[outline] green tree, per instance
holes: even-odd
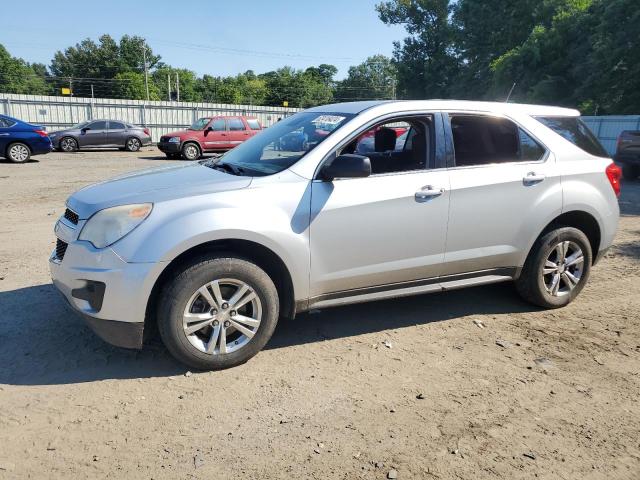
[[[366,59],[363,63],[349,68],[347,78],[338,83],[335,96],[338,101],[348,101],[370,99],[392,99],[395,95],[395,87],[397,72],[396,67],[389,58],[383,55],[376,55]]]
[[[403,25],[409,35],[402,43],[394,41],[394,59],[397,66],[398,86],[398,95],[405,98],[420,98],[447,97],[451,94],[453,82],[459,73],[461,62],[456,41],[457,33],[452,21],[454,2],[447,0],[391,0],[380,3],[376,7],[380,18],[385,24]]]
[[[146,100],[146,88],[144,74],[137,72],[123,72],[117,74],[114,79],[114,85],[113,90],[119,99],[120,98],[142,100]],[[149,84],[149,100],[160,100],[159,92],[155,84],[150,81]]]
[[[0,91],[7,93],[42,95],[50,94],[50,87],[47,83],[46,78],[46,68],[43,72],[42,65],[38,64],[31,65],[21,59],[17,58],[11,56],[4,46],[0,44]]]
[[[162,64],[152,73],[151,77],[159,96],[161,100],[169,100],[169,87],[174,99],[177,93],[177,83],[179,80],[180,97],[180,101],[191,102],[199,102],[203,99],[200,87],[199,87],[196,74],[192,71],[185,69],[178,69]]]

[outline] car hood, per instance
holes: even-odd
[[[195,130],[181,130],[179,131],[175,131],[163,134],[162,137],[178,137],[182,138],[189,135],[197,135],[198,133],[203,131]]]
[[[80,131],[76,129],[69,128],[69,129],[58,130],[50,132],[49,131],[49,135],[58,135],[68,133],[77,133]]]
[[[72,195],[67,201],[67,206],[79,215],[80,220],[88,218],[97,211],[113,206],[140,203],[152,203],[191,196],[201,195],[244,188],[250,185],[252,178],[236,176],[212,169],[197,162],[190,164],[151,169],[124,175],[110,180],[85,187]]]

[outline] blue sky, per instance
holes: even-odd
[[[104,32],[118,38],[124,34],[134,34],[146,37],[154,52],[160,54],[165,62],[173,66],[191,69],[199,74],[232,75],[251,69],[260,73],[286,65],[301,68],[322,63],[333,63],[339,70],[338,78],[344,77],[349,66],[362,62],[366,57],[380,53],[390,56],[393,48],[392,41],[404,39],[405,33],[401,27],[384,25],[378,18],[374,8],[378,0],[247,0],[243,1],[193,0],[172,1],[114,0],[68,0],[57,2],[32,0],[19,2],[11,1],[2,6],[4,20],[0,33],[0,41],[12,54],[28,61],[49,64],[53,54],[87,37],[95,39]]]

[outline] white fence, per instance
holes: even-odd
[[[293,108],[244,105],[158,101],[147,101],[113,99],[23,95],[0,93],[0,113],[46,127],[49,132],[69,127],[85,120],[102,119],[112,119],[145,126],[150,128],[153,140],[157,142],[162,135],[174,130],[186,128],[199,118],[218,115],[245,115],[258,118],[263,126],[270,126],[279,119],[300,111]]]
[[[616,154],[616,142],[620,133],[625,130],[633,130],[640,131],[640,115],[623,115],[619,116],[586,116],[582,117],[583,120],[597,137],[610,155]]]

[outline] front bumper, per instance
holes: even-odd
[[[181,149],[181,147],[180,143],[170,142],[159,142],[157,145],[158,149],[165,153],[180,153]]]
[[[74,227],[61,219],[56,225],[56,236],[67,244],[61,259],[54,250],[49,260],[51,275],[54,284],[74,310],[82,315],[90,326],[98,335],[111,344],[127,348],[141,348],[147,305],[153,286],[163,267],[163,263],[128,263],[123,260],[110,248],[96,249],[88,242],[76,240],[77,232],[81,231],[81,225]]]

